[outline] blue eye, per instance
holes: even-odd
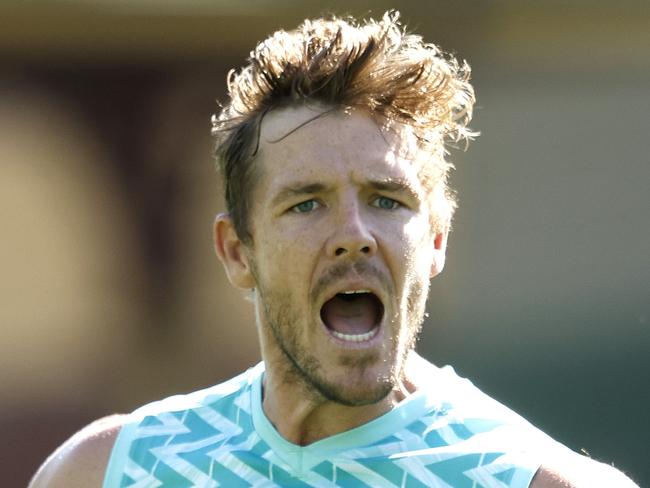
[[[375,199],[372,203],[372,205],[378,208],[386,210],[392,210],[396,209],[401,205],[397,201],[387,197],[382,196]]]
[[[291,208],[291,211],[298,213],[305,213],[310,212],[316,209],[320,205],[314,200],[307,200],[296,205]]]

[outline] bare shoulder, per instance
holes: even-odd
[[[90,488],[102,486],[105,470],[116,438],[127,416],[123,415],[113,415],[93,422],[71,437],[48,458],[39,469],[30,483],[29,488],[39,488],[43,487],[54,488]]]
[[[609,465],[598,462],[576,453],[571,453],[544,463],[537,472],[530,485],[531,488],[609,488],[613,487],[622,488],[640,488],[633,481],[620,471]]]

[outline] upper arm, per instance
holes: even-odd
[[[90,488],[102,486],[105,471],[116,438],[127,416],[113,415],[94,422],[74,435],[55,451],[42,465],[32,479],[29,488]]]
[[[596,461],[576,453],[572,453],[559,458],[555,458],[544,463],[535,475],[529,488],[609,488],[613,487],[622,488],[640,488],[636,484],[621,472],[613,467]]]

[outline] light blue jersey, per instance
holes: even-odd
[[[527,487],[539,466],[541,452],[562,447],[516,414],[481,392],[468,381],[457,376],[451,367],[439,368],[427,363],[430,388],[423,388],[410,395],[393,410],[364,425],[303,447],[290,443],[280,436],[263,412],[261,383],[265,367],[261,364],[225,383],[187,395],[174,397],[142,407],[134,413],[117,438],[106,473],[104,488],[185,487],[309,487],[444,487],[463,488],[486,487]]]

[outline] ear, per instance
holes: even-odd
[[[232,221],[230,217],[227,213],[222,213],[216,216],[214,227],[214,243],[216,253],[223,265],[229,280],[234,286],[243,289],[251,289],[255,287],[255,281],[251,270],[249,261],[244,249],[244,245],[237,235]]]
[[[443,269],[445,264],[447,241],[449,230],[449,225],[445,225],[438,233],[434,235],[433,246],[433,258],[430,273],[430,278],[437,276]]]

